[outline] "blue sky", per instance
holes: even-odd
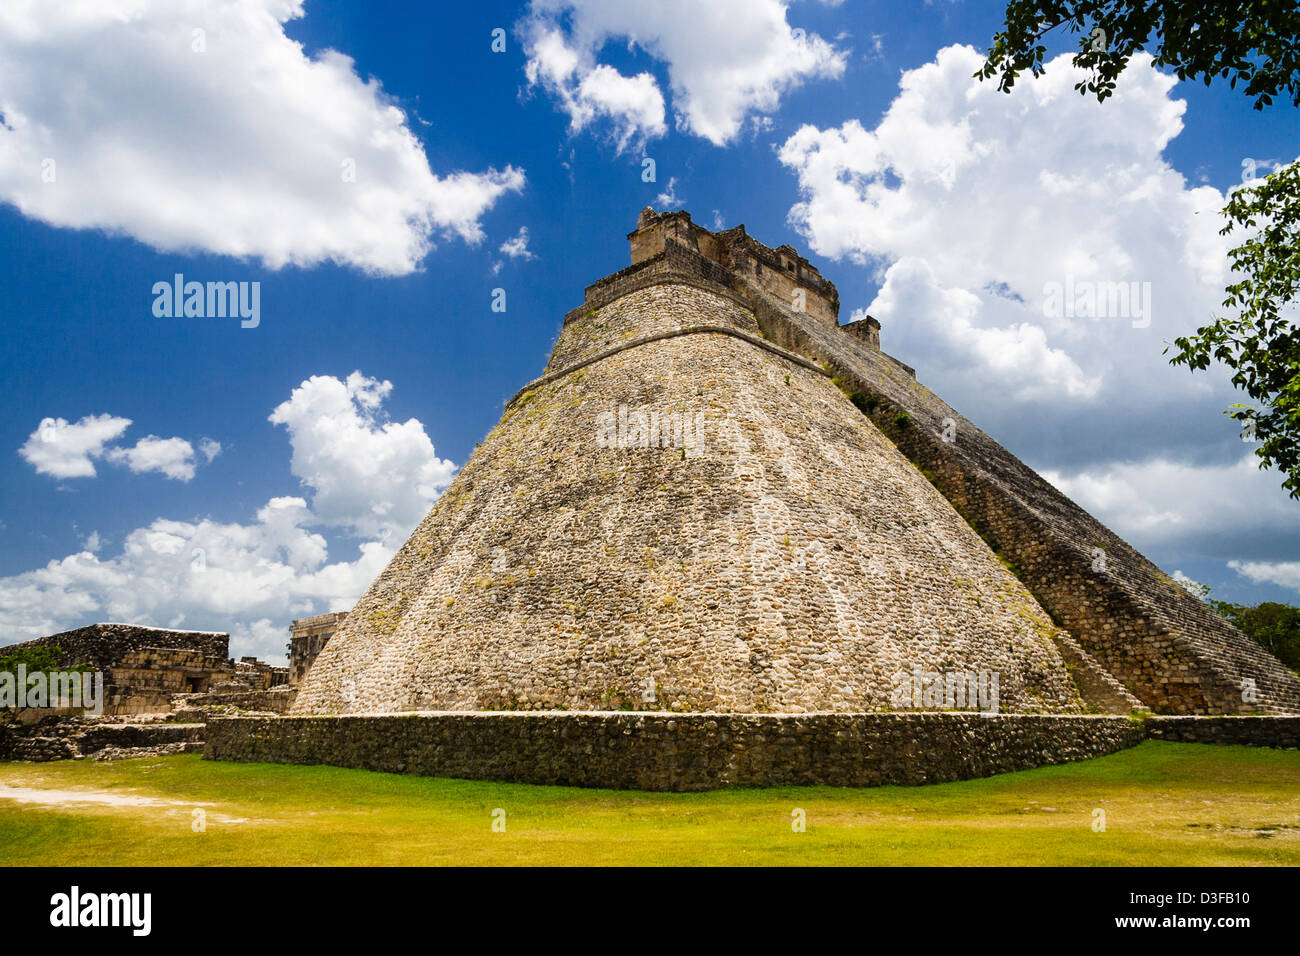
[[[740,2],[601,5],[567,1],[444,5],[346,0],[189,0],[47,5],[18,1],[0,12],[0,264],[5,409],[0,440],[0,643],[104,619],[232,631],[237,652],[280,655],[289,618],[349,606],[499,416],[503,401],[542,370],[564,312],[580,303],[584,286],[629,263],[625,238],[642,206],[685,208],[706,227],[744,225],[765,243],[798,247],[840,288],[842,322],[861,309],[882,319],[882,347],[918,369],[918,377],[1166,568],[1208,583],[1225,600],[1294,600],[1300,585],[1300,507],[1257,471],[1222,408],[1234,399],[1221,368],[1199,376],[1166,367],[1161,341],[1195,328],[1221,299],[1223,252],[1215,209],[1243,180],[1243,160],[1294,160],[1295,109],[1283,104],[1260,113],[1226,87],[1179,84],[1136,62],[1104,106],[1079,97],[1064,61],[1005,96],[969,77],[1002,17],[998,3]],[[260,282],[260,320],[155,317],[153,286],[179,272],[189,280]],[[1151,318],[1049,316],[1041,303],[1047,281],[1150,283]],[[506,290],[506,312],[490,310],[493,289]],[[506,52],[491,51],[493,29],[506,30]],[[656,181],[642,181],[644,158],[655,160]]]

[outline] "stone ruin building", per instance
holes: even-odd
[[[296,686],[303,681],[316,658],[347,617],[348,611],[328,613],[291,621],[290,640],[287,649],[289,660],[289,684]]]
[[[236,660],[228,657],[229,633],[167,629],[116,623],[99,623],[0,648],[0,656],[22,649],[45,647],[54,649],[56,663],[65,669],[83,664],[104,675],[104,714],[110,716],[165,713],[188,703],[229,698],[230,702],[288,685],[288,668],[271,666],[251,656]]]
[[[230,708],[258,712],[284,713],[292,701],[288,668],[272,666],[252,657],[229,658],[227,633],[167,629],[116,623],[99,623],[0,648],[0,657],[25,649],[50,648],[58,669],[82,666],[103,676],[102,714],[85,716],[81,708],[55,707],[19,710],[0,716],[0,759],[54,759],[102,754],[118,756],[202,748],[202,726],[208,714]]]
[[[316,657],[348,614],[337,611],[291,622],[288,667],[275,667],[252,657],[230,658],[228,633],[169,629],[117,623],[99,623],[0,648],[0,657],[24,649],[49,648],[59,669],[82,667],[103,676],[102,711],[96,715],[51,699],[47,706],[22,708],[0,713],[0,759],[48,760],[86,756],[113,757],[203,749],[203,726],[213,713],[285,713],[292,703],[298,683],[304,678]]]

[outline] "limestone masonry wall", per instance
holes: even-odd
[[[288,669],[269,665],[249,656],[234,662],[227,657],[229,635],[224,633],[174,630],[124,624],[103,623],[90,625],[0,649],[0,653],[35,647],[57,648],[56,664],[64,669],[84,664],[103,675],[103,714],[116,716],[161,713],[171,710],[175,699],[183,695],[202,694],[215,701],[216,696],[266,691],[288,683]]]
[[[1123,717],[1007,716],[986,717],[954,714],[826,714],[792,715],[576,713],[523,714],[445,713],[377,716],[211,719],[207,728],[204,758],[229,761],[319,764],[393,772],[539,784],[693,792],[723,787],[815,785],[858,786],[936,783],[977,777],[1103,755],[1137,744],[1143,737],[1141,724]]]
[[[139,752],[143,748],[155,753],[183,752],[202,750],[205,727],[200,723],[174,723],[151,720],[130,723],[110,718],[68,718],[51,715],[30,724],[0,718],[0,760],[15,760],[37,762],[94,757],[102,759],[110,755]]]
[[[263,690],[240,691],[211,694],[196,694],[187,696],[183,701],[177,701],[182,707],[191,709],[221,707],[284,714],[290,711],[297,692],[295,687],[285,685]]]
[[[518,399],[325,647],[302,684],[293,714],[435,710],[647,710],[783,712],[893,710],[900,673],[997,673],[1002,711],[1070,713],[1084,707],[1056,642],[1059,631],[1026,590],[930,484],[821,372],[726,335],[696,334],[650,342],[539,386]],[[700,323],[758,334],[753,312],[699,284],[658,281],[567,322],[551,365],[568,367],[630,339]],[[651,413],[678,420],[654,441],[618,438]]]
[[[164,712],[170,709],[172,698],[179,694],[208,691],[215,680],[234,670],[227,657],[229,635],[222,633],[175,630],[114,623],[90,625],[0,649],[4,652],[37,647],[58,648],[55,656],[58,666],[68,668],[83,664],[104,675],[103,714],[124,715]]]
[[[1190,717],[1152,717],[1145,722],[1147,736],[1154,739],[1192,743],[1246,745],[1300,750],[1300,716],[1236,716]]]

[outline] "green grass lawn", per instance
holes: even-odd
[[[1216,865],[1300,865],[1300,751],[1147,742],[1133,749],[1090,761],[944,785],[858,789],[814,787],[661,794],[436,779],[332,768],[208,762],[192,754],[114,762],[0,763],[0,860],[9,865],[250,865],[557,864]],[[7,790],[84,791],[134,798],[128,805],[17,802]],[[795,807],[806,813],[806,833],[791,829]],[[206,833],[193,831],[195,806],[206,813]],[[505,832],[493,832],[493,812],[505,810]],[[1097,807],[1106,813],[1104,833],[1092,829]]]

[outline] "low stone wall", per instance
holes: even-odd
[[[216,707],[236,707],[243,710],[268,711],[280,714],[288,713],[297,695],[296,687],[281,686],[267,690],[186,695],[173,699],[172,704],[174,709],[184,708],[201,710]]]
[[[836,786],[908,785],[954,781],[1099,756],[1138,744],[1143,737],[1143,726],[1125,717],[937,714],[831,714],[779,715],[628,713],[491,713],[438,712],[406,715],[266,718],[214,718],[208,722],[204,758],[225,761],[323,764],[380,771],[539,784],[647,790],[698,791],[718,788],[824,784]]]
[[[0,760],[41,762],[97,756],[109,751],[122,755],[138,754],[144,751],[175,752],[202,743],[204,732],[204,725],[172,723],[160,721],[124,722],[103,718],[65,717],[50,715],[28,725],[12,719],[0,724]]]
[[[1188,716],[1184,717],[1152,717],[1146,721],[1147,735],[1154,739],[1180,742],[1258,746],[1286,749],[1300,749],[1300,716]]]

